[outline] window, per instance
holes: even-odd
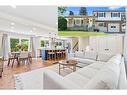
[[[27,39],[21,39],[21,43],[22,49],[21,47],[22,51],[28,51],[29,40]]]
[[[98,13],[98,17],[106,17],[106,13],[105,12],[103,13]]]
[[[19,39],[13,38],[10,39],[10,44],[11,52],[18,51],[19,51],[19,48],[17,46],[19,43]]]
[[[111,13],[111,17],[120,17],[120,13]]]
[[[29,44],[29,40],[27,39],[22,39],[14,38],[10,38],[10,46],[11,52],[22,51],[28,51]]]
[[[41,47],[45,47],[49,46],[49,41],[47,40],[41,40]]]
[[[98,24],[98,26],[105,27],[106,27],[106,23],[104,22],[102,22]]]
[[[116,28],[116,26],[111,26],[111,28]]]
[[[80,24],[80,20],[76,20],[76,24]]]
[[[81,24],[83,24],[83,20],[81,20]]]

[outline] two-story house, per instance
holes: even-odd
[[[93,16],[97,17],[96,18],[96,26],[94,26],[98,29],[100,30],[98,31],[107,32],[125,32],[125,25],[126,27],[125,20],[125,11],[93,11]]]
[[[95,16],[87,16],[79,15],[77,16],[71,15],[69,16],[65,16],[65,17],[67,21],[67,26],[68,30],[79,30],[92,31],[95,26]]]

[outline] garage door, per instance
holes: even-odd
[[[108,32],[119,32],[119,27],[120,29],[119,25],[120,24],[108,24]]]

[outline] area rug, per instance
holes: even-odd
[[[46,70],[51,70],[59,74],[59,65],[57,64],[43,68],[38,69],[23,73],[15,75],[14,74],[15,80],[15,89],[43,89],[43,71]],[[63,77],[73,72],[72,71],[72,70],[65,68],[67,69],[61,70],[61,76],[63,76]],[[82,67],[86,66],[86,64],[79,64],[77,64],[81,66],[82,65]],[[81,68],[79,67],[75,68],[78,70]]]

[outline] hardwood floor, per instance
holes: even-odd
[[[0,79],[0,89],[15,89],[14,86],[14,74],[18,74],[29,71],[36,69],[41,68],[52,65],[54,62],[55,61],[46,61],[44,65],[41,58],[33,58],[32,63],[28,65],[29,64],[22,64],[19,66],[18,67],[16,61],[13,68],[10,63],[10,66],[7,66],[7,61],[4,61],[3,73],[1,78]]]

